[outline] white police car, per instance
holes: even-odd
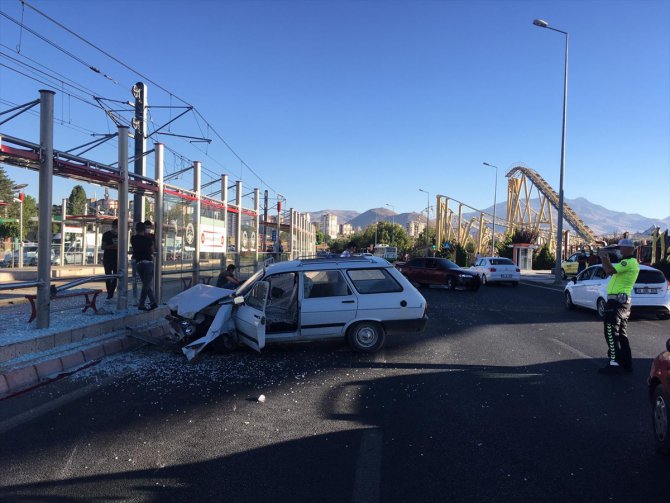
[[[387,261],[378,257],[334,257],[281,262],[259,270],[234,291],[206,285],[198,285],[179,294],[167,301],[172,314],[168,315],[174,336],[183,342],[192,341],[181,349],[190,360],[216,337],[223,336],[226,344],[242,343],[258,351],[270,342],[290,342],[345,338],[354,350],[366,353],[376,352],[383,347],[387,335],[423,331],[427,320],[427,303],[423,296]]]
[[[631,312],[654,314],[660,319],[670,319],[670,284],[660,270],[641,264],[638,277],[631,293]],[[601,265],[595,265],[586,269],[569,281],[564,290],[564,303],[567,308],[573,308],[577,306],[595,309],[600,317],[604,316],[605,306],[607,298],[606,288],[610,278],[606,274]]]

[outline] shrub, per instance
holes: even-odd
[[[538,252],[534,254],[533,259],[533,263],[532,268],[538,270],[550,270],[554,267],[556,260],[555,256],[550,252],[548,245],[545,245],[540,248]]]

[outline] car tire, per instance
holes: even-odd
[[[513,283],[512,281],[512,286],[517,287],[519,286],[519,282],[518,281],[514,281]]]
[[[603,319],[605,314],[605,309],[606,303],[604,299],[600,298],[598,298],[597,303],[596,302],[598,316]]]
[[[561,275],[563,280],[567,280],[567,276],[565,270],[563,269],[561,269]]]
[[[485,274],[483,274],[481,280],[481,284],[487,286],[488,286],[488,282]]]
[[[572,300],[571,295],[567,290],[564,294],[564,303],[566,308],[570,309],[574,309],[576,307],[575,306]]]
[[[656,442],[657,451],[663,453],[670,453],[670,428],[669,421],[670,398],[667,391],[662,384],[658,384],[654,390],[652,398],[652,423],[654,430],[654,435]]]
[[[371,321],[364,321],[353,324],[349,329],[347,335],[348,341],[353,350],[362,353],[373,353],[379,351],[383,346],[385,342],[385,333],[383,328],[379,323]]]
[[[449,290],[455,290],[455,284],[453,278],[449,277],[448,277],[446,281],[446,288]]]

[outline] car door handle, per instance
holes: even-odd
[[[350,303],[352,304],[356,302],[353,300],[345,300],[341,302],[344,303]]]

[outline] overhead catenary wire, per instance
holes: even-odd
[[[247,169],[264,185],[269,189],[276,193],[278,192],[268,184],[255,170],[251,168],[201,113],[198,109],[163,86],[135,68],[127,64],[93,43],[35,7],[25,0],[20,0],[23,4],[88,45],[100,52],[125,68],[136,74],[166,93],[172,98],[173,97],[185,104],[193,108],[193,112],[203,120],[207,126],[231,153],[240,161],[241,165]],[[198,125],[202,135],[205,136],[199,124]]]

